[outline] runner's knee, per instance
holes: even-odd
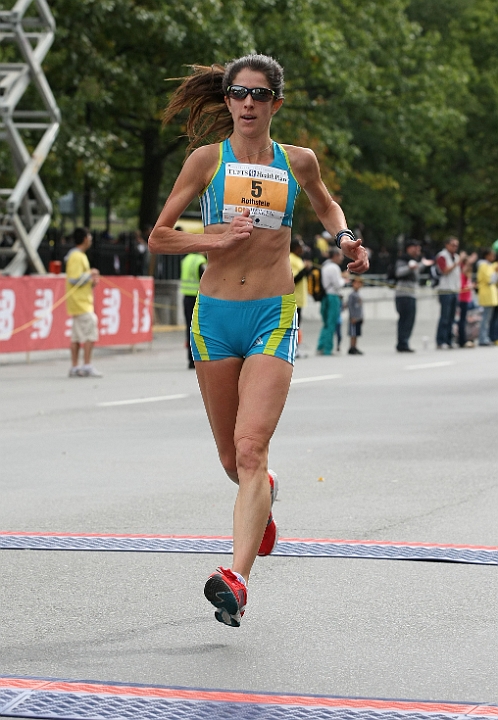
[[[260,471],[262,467],[266,468],[268,452],[268,443],[257,438],[243,437],[236,442],[236,463],[238,472],[244,472],[252,474]]]

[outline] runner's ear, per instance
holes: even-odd
[[[230,104],[230,98],[226,96],[224,96],[224,101],[230,114],[232,114],[232,112]]]
[[[279,110],[282,105],[284,101],[284,97],[273,101],[272,114],[273,115]]]

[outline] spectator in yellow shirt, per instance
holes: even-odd
[[[300,357],[299,346],[301,343],[302,334],[301,329],[301,318],[302,308],[307,305],[308,288],[307,277],[311,271],[313,263],[309,260],[303,260],[303,254],[305,249],[305,245],[301,238],[296,236],[291,240],[290,247],[290,261],[292,273],[294,278],[295,288],[294,292],[296,301],[299,331],[298,332],[298,347],[296,357]]]
[[[498,292],[497,288],[498,274],[498,266],[495,261],[496,257],[495,251],[491,248],[486,248],[481,251],[482,259],[478,264],[477,277],[478,303],[483,309],[479,335],[479,346],[487,346],[491,345],[490,332],[491,323],[495,308],[498,306]]]
[[[320,262],[322,262],[329,257],[330,244],[329,241],[333,238],[326,230],[321,234],[317,234],[314,239],[316,247],[320,254]]]
[[[66,257],[66,293],[68,293],[66,301],[67,311],[73,320],[71,334],[71,356],[72,364],[68,377],[103,377],[91,363],[94,345],[98,338],[98,320],[94,310],[93,287],[98,283],[100,274],[98,270],[90,267],[86,252],[92,245],[92,236],[87,228],[76,228],[73,234],[75,246]],[[83,348],[83,365],[79,365],[80,348]]]

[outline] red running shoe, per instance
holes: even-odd
[[[205,585],[204,590],[205,597],[217,608],[215,612],[215,618],[220,622],[232,627],[239,627],[241,618],[244,614],[247,601],[247,590],[244,584],[240,582],[236,576],[230,569],[226,569],[219,567],[208,579]]]
[[[277,475],[272,470],[268,470],[268,474],[270,486],[271,494],[271,506],[273,506],[278,494],[278,484]]]
[[[258,556],[266,556],[271,554],[276,546],[278,542],[278,530],[274,519],[271,513],[270,514],[267,526],[265,530],[263,538],[258,552]]]
[[[266,556],[272,553],[278,541],[278,530],[271,511],[270,512],[267,525],[258,553],[258,556]],[[271,508],[278,494],[278,482],[276,474],[270,470],[268,472],[271,494]]]

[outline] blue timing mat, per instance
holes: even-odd
[[[109,552],[113,551],[226,554],[232,554],[232,541],[231,537],[110,534],[11,532],[0,532],[0,550],[54,550]],[[278,543],[272,555],[284,557],[324,557],[401,560],[418,560],[498,565],[498,548],[493,547],[401,542],[283,538]]]
[[[6,676],[0,678],[0,716],[66,720],[187,720],[461,720],[469,717],[498,720],[498,706],[475,703],[449,703],[422,701],[392,700],[305,695],[260,693],[153,686]]]

